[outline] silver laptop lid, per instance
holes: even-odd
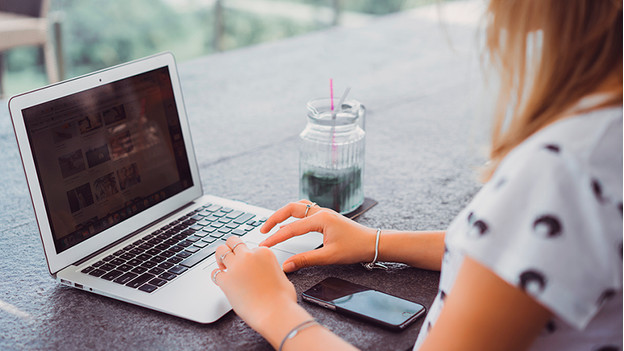
[[[185,205],[203,195],[174,59],[170,53],[164,53],[97,72],[19,95],[10,99],[9,108],[49,268],[51,274],[106,246]]]

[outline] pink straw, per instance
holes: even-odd
[[[334,111],[334,106],[333,89],[333,79],[330,78],[330,99],[331,111]]]

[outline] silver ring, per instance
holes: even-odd
[[[229,251],[220,256],[220,260],[222,263],[224,259],[228,254],[233,253],[233,251]]]
[[[212,275],[212,279],[215,284],[217,284],[216,280],[216,276],[220,273],[222,273],[222,270],[218,270]]]
[[[235,253],[234,251],[238,245],[245,244],[242,242],[237,243],[233,248],[232,246],[231,251]]]
[[[308,216],[307,215],[311,207],[313,207],[317,205],[317,204],[313,202],[310,204],[306,204],[306,210],[304,214],[304,218]]]

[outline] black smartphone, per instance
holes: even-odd
[[[324,280],[302,293],[302,300],[348,315],[371,322],[380,326],[394,330],[403,330],[417,319],[425,314],[426,309],[423,305],[410,301],[335,277],[331,277]]]

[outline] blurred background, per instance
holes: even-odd
[[[362,26],[377,17],[435,3],[441,0],[172,0],[0,0],[0,97],[5,97],[42,86],[50,82],[69,78],[163,51],[172,51],[179,62],[201,56],[298,35],[335,26]]]

